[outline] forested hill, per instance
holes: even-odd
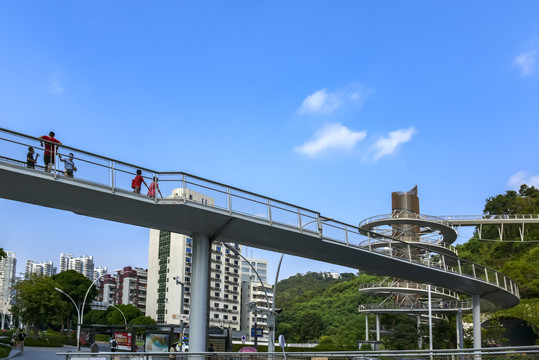
[[[499,271],[515,280],[519,286],[522,299],[539,298],[539,242],[520,242],[519,224],[513,226],[504,226],[504,239],[516,241],[517,242],[487,241],[477,239],[477,233],[465,244],[457,246],[460,257],[485,265]],[[522,185],[519,191],[508,191],[502,195],[493,196],[487,199],[484,210],[484,215],[523,214],[539,214],[539,189]],[[483,226],[482,233],[482,238],[489,239],[499,239],[498,226]],[[525,240],[539,240],[539,225],[526,225]]]

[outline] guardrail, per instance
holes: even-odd
[[[385,238],[386,247],[362,246],[361,242],[365,237],[357,226],[344,223],[322,215],[315,211],[183,172],[160,172],[95,154],[62,144],[58,149],[52,174],[36,169],[25,169],[27,171],[56,179],[75,182],[85,186],[98,186],[117,195],[136,197],[142,201],[154,201],[156,205],[171,206],[178,204],[195,204],[237,215],[265,221],[271,226],[279,226],[312,236],[318,240],[337,243],[356,249],[369,252],[426,267],[454,273],[488,283],[511,293],[519,298],[519,288],[512,279],[494,270],[454,256],[440,254],[434,258],[418,259],[412,256],[412,250],[421,250],[432,253],[432,249],[417,243],[412,244],[368,231],[367,237]],[[0,128],[0,156],[0,163],[17,168],[24,167],[16,161],[24,158],[27,146],[32,146],[40,150],[43,139]],[[137,170],[141,170],[143,178],[149,180],[155,179],[162,193],[173,193],[173,189],[182,189],[179,196],[162,199],[157,196],[153,198],[140,194],[134,194],[130,188],[132,179],[136,174]],[[61,175],[58,171],[58,155],[65,155],[69,152],[73,152],[77,170],[73,178]],[[189,198],[186,189],[202,194],[208,198],[201,201]],[[397,250],[402,252],[404,248],[406,256],[395,256]],[[5,161],[12,158],[15,162]]]
[[[415,219],[428,221],[443,225],[450,228],[453,228],[452,224],[446,219],[442,217],[420,214],[414,212],[409,210],[394,210],[389,214],[385,214],[377,215],[367,218],[363,220],[359,223],[359,227],[361,228],[370,223],[383,220],[390,219]]]
[[[539,219],[539,214],[512,214],[494,215],[490,215],[448,215],[438,216],[438,217],[448,221],[455,220],[514,220],[520,220]]]
[[[419,283],[403,281],[393,281],[389,282],[373,283],[362,284],[359,286],[359,290],[386,288],[396,289],[413,290],[428,291],[428,285]],[[433,295],[440,294],[459,299],[459,295],[455,291],[441,287],[435,286],[431,286],[431,291]]]
[[[373,304],[363,304],[359,305],[359,311],[378,310],[402,310],[406,309],[419,311],[420,310],[428,310],[428,302],[404,302],[402,303],[395,303]],[[472,300],[456,301],[442,301],[432,302],[432,310],[435,311],[443,310],[447,311],[450,310],[467,309],[472,309]]]
[[[56,355],[65,357],[65,360],[164,360],[179,359],[186,360],[190,359],[211,360],[380,360],[471,360],[481,358],[485,360],[539,360],[539,346],[522,346],[520,347],[499,347],[476,349],[453,349],[431,350],[367,351],[313,352],[286,352],[276,353],[240,352],[180,353],[127,353],[123,352],[107,353],[76,353],[60,352]]]

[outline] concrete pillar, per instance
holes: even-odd
[[[473,345],[475,349],[481,348],[481,330],[480,307],[480,295],[472,295],[472,307],[473,329]]]
[[[376,340],[379,341],[380,341],[380,318],[379,314],[376,314]]]
[[[369,328],[368,315],[369,314],[365,313],[365,341],[369,341]]]
[[[462,309],[459,308],[457,312],[456,321],[457,344],[457,348],[460,349],[464,349],[464,336],[463,332],[462,315]]]
[[[189,340],[190,352],[207,352],[209,313],[209,285],[211,244],[207,235],[195,233],[192,237],[193,239],[193,248],[191,286],[189,333]]]
[[[422,349],[423,344],[422,340],[421,331],[421,315],[419,312],[417,315],[417,324],[418,342],[418,349]]]

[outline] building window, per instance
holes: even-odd
[[[233,297],[233,300],[237,300],[237,296],[235,294]]]
[[[219,303],[214,303],[214,307],[217,308],[219,308]]]
[[[221,260],[221,256],[219,255],[217,255],[216,258],[216,260],[220,261]]]
[[[238,289],[235,285],[233,288],[233,291],[238,291]]]
[[[227,286],[226,284],[224,288],[226,289],[224,290],[226,290],[230,289],[229,288],[228,284]]]
[[[225,267],[225,271],[228,272],[230,271],[229,267]]]
[[[233,321],[237,321],[237,317],[235,316],[233,316],[232,319]]]
[[[227,294],[225,294],[224,297],[225,299],[229,299],[229,295]]]
[[[220,252],[221,252],[221,247],[219,246],[217,246],[217,251]]]
[[[185,282],[190,282],[190,277],[185,277]]]
[[[237,307],[235,304],[233,307],[233,310],[237,311]]]
[[[214,319],[219,319],[219,314],[214,314]]]
[[[215,292],[214,295],[215,297],[219,297],[220,295],[220,293],[219,292]]]
[[[228,320],[228,315],[223,315],[223,319],[226,320]]]
[[[227,309],[229,308],[229,305],[228,304],[224,304],[224,308]]]
[[[186,240],[187,244],[191,244],[192,243],[192,239],[191,238],[187,238]]]

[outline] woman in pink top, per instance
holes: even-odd
[[[150,197],[155,198],[156,194],[156,190],[158,191],[161,196],[162,197],[163,197],[159,189],[156,176],[155,178],[154,176],[153,180],[148,189],[149,190],[147,196]]]

